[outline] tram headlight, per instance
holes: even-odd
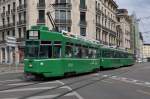
[[[42,62],[39,64],[42,66],[45,64]]]
[[[29,67],[32,67],[32,64],[29,64]]]

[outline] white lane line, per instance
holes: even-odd
[[[22,69],[21,71],[17,71],[16,73],[16,71],[12,72],[8,72],[0,73],[0,77],[2,75],[9,74],[22,73],[23,73]]]
[[[53,98],[59,95],[60,94],[57,94],[53,95],[49,95],[37,96],[31,97],[26,99],[48,99]]]
[[[131,79],[132,78],[119,77],[115,76],[117,77],[110,77],[111,79],[123,82],[132,84],[141,86],[150,87],[150,82],[143,81],[139,80]]]
[[[24,85],[35,84],[33,83],[27,82],[25,83],[20,83],[10,84],[7,85],[11,86],[17,86]],[[41,83],[38,85],[51,84],[55,84],[59,82],[56,81],[50,81],[52,82],[47,82]]]
[[[0,81],[0,83],[10,82],[19,81],[23,81],[19,79],[14,79],[12,80],[8,80]]]
[[[34,84],[32,83],[17,83],[15,84],[8,84],[8,86],[18,86],[25,85]]]
[[[74,96],[74,95],[79,99],[84,99],[84,98],[80,96],[77,92],[74,92],[70,93],[64,96]]]
[[[19,99],[17,98],[0,98],[3,99]]]
[[[137,90],[137,92],[138,92],[145,95],[149,95],[150,97],[150,92],[145,91],[141,90]]]
[[[77,97],[79,99],[85,99],[75,91],[72,92],[65,95],[66,96],[73,96],[73,95]],[[68,89],[70,91],[74,90],[68,86],[64,86],[60,88]],[[63,82],[62,81],[62,83],[63,83]]]
[[[75,96],[79,99],[84,99],[82,96],[75,91],[71,92],[74,93]],[[65,86],[60,88],[65,88],[71,91],[72,90],[74,90],[72,88],[68,86]],[[58,80],[57,82],[63,85],[64,85],[66,84]],[[68,95],[67,93],[66,97]],[[71,94],[71,93],[70,92],[70,94]]]
[[[113,84],[113,82],[104,80],[102,82],[110,84]]]
[[[24,91],[32,91],[36,90],[34,91],[39,90],[45,90],[55,88],[57,86],[52,86],[54,87],[44,87],[32,88],[28,88],[16,89],[8,90],[0,91],[0,93],[15,92]]]
[[[42,84],[52,84],[55,83],[53,84],[58,83],[62,84],[57,80],[55,81],[53,81],[41,83]]]

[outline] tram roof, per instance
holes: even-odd
[[[95,40],[89,39],[85,37],[81,36],[78,36],[73,34],[67,33],[63,33],[51,31],[49,31],[48,27],[47,27],[43,25],[38,25],[40,26],[36,25],[38,26],[33,26],[32,25],[31,30],[38,30],[39,32],[39,30],[44,32],[44,35],[40,35],[43,37],[41,38],[48,39],[50,36],[54,38],[59,38],[61,40],[66,40],[71,42],[72,43],[80,44],[87,45],[92,44],[90,46],[94,47],[101,46],[99,42]]]

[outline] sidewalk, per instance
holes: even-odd
[[[11,65],[7,64],[0,64],[0,74],[5,73],[18,73],[23,72],[24,65],[23,64],[19,64],[19,66],[14,65],[16,64]]]

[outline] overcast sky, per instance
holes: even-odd
[[[146,43],[150,43],[150,6],[150,0],[113,0],[116,1],[119,6],[119,8],[127,8],[129,12],[129,14],[133,13],[134,11],[136,14],[138,19],[139,18],[143,18],[141,21],[140,24],[140,31],[142,32],[146,32],[148,33],[143,33],[144,39],[144,40]],[[149,17],[149,18],[144,18],[142,17]],[[148,30],[149,32],[147,32]]]

